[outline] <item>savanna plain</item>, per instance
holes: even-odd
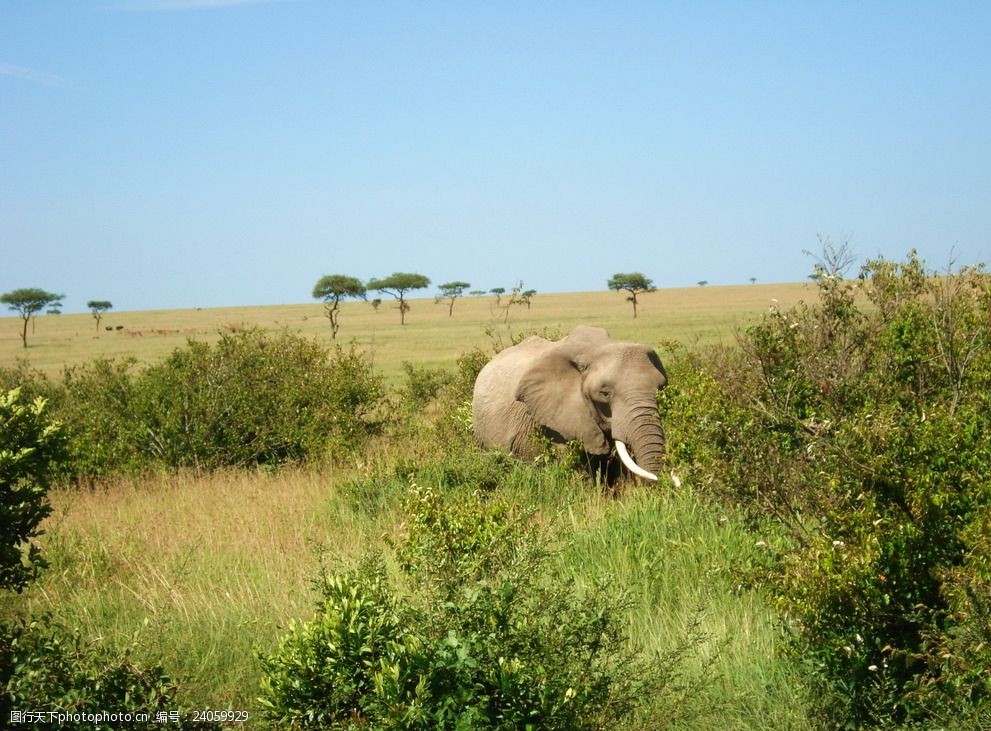
[[[369,302],[349,301],[342,302],[340,343],[353,343],[370,354],[375,368],[391,382],[399,382],[403,361],[426,366],[453,365],[458,355],[474,347],[508,345],[512,333],[545,331],[565,334],[576,325],[587,324],[606,328],[614,339],[636,340],[656,345],[667,340],[697,345],[731,341],[735,329],[751,321],[776,303],[786,307],[815,294],[814,286],[807,283],[670,289],[639,296],[639,316],[635,319],[623,293],[597,292],[537,295],[529,309],[524,305],[513,305],[506,319],[505,298],[498,305],[493,295],[458,297],[449,316],[448,302],[428,298],[412,299],[406,325],[401,325],[394,301],[386,299],[376,310]],[[17,317],[0,317],[0,363],[11,364],[21,358],[48,375],[58,375],[63,368],[97,358],[132,358],[143,364],[162,358],[191,338],[212,343],[224,332],[254,327],[272,331],[286,329],[326,342],[330,340],[330,328],[320,303],[295,305],[107,312],[98,326],[90,313],[40,317],[28,327],[29,349],[23,349],[20,336],[21,322]]]
[[[601,586],[619,618],[623,646],[663,666],[663,723],[642,721],[641,728],[718,729],[800,729],[832,726],[815,707],[807,666],[787,646],[795,619],[763,581],[792,539],[778,521],[740,507],[738,499],[714,499],[710,477],[691,468],[705,460],[677,443],[696,415],[668,432],[672,472],[655,485],[624,478],[611,487],[596,483],[584,470],[551,457],[533,465],[480,453],[471,441],[463,380],[465,356],[488,357],[529,333],[564,336],[577,324],[604,326],[613,338],[644,342],[677,366],[669,370],[672,394],[682,376],[693,384],[663,409],[712,396],[711,382],[698,376],[708,359],[739,350],[741,333],[783,310],[820,303],[821,291],[812,283],[698,287],[641,294],[637,319],[622,293],[538,294],[530,305],[497,306],[493,295],[458,298],[449,316],[447,303],[415,298],[402,327],[393,304],[343,303],[335,342],[320,304],[105,313],[99,328],[89,314],[43,315],[28,328],[28,348],[22,348],[18,318],[0,318],[0,367],[55,382],[68,370],[105,358],[139,372],[198,341],[212,346],[240,333],[289,334],[356,356],[381,383],[383,397],[369,417],[377,424],[360,443],[330,444],[319,458],[223,467],[154,467],[55,483],[47,495],[53,509],[36,541],[49,565],[21,594],[4,596],[4,614],[49,615],[83,639],[143,665],[159,665],[175,683],[177,708],[245,711],[248,727],[291,727],[298,722],[273,712],[271,686],[262,690],[284,637],[312,618],[326,596],[327,577],[346,574],[371,553],[382,558],[386,574],[401,577],[417,491],[434,490],[451,501],[497,503],[539,529],[555,575],[582,596]],[[323,720],[325,727],[362,728],[359,713],[350,722]],[[805,415],[805,428],[826,430],[821,420]]]

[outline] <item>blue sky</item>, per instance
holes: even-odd
[[[0,292],[31,285],[66,294],[66,311],[82,311],[88,299],[110,299],[118,310],[305,302],[320,275],[340,272],[365,279],[404,270],[424,273],[436,284],[460,278],[483,290],[518,282],[543,292],[600,289],[614,272],[643,271],[661,286],[802,280],[811,270],[819,235],[849,241],[860,257],[902,258],[913,247],[935,268],[991,259],[991,2],[333,2],[329,0],[1,0],[0,13]]]

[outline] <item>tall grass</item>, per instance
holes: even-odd
[[[634,600],[629,618],[632,638],[650,651],[663,655],[674,652],[680,643],[697,635],[690,663],[699,681],[684,728],[743,729],[803,729],[808,727],[806,693],[793,669],[778,654],[781,638],[776,619],[760,591],[751,587],[748,577],[763,560],[761,542],[735,515],[705,504],[687,488],[675,490],[634,490],[621,500],[602,501],[585,498],[567,514],[574,537],[563,555],[566,567],[583,581],[606,580],[626,589]]]
[[[290,621],[309,618],[317,596],[311,585],[323,564],[337,565],[361,556],[401,530],[400,504],[411,479],[444,490],[476,489],[513,505],[537,507],[537,519],[558,530],[562,568],[582,581],[607,580],[627,590],[633,600],[629,616],[631,637],[650,652],[671,653],[687,638],[697,617],[699,640],[691,646],[691,664],[700,688],[690,695],[684,728],[802,728],[802,694],[786,662],[776,655],[777,629],[761,595],[741,584],[741,570],[760,558],[754,539],[734,517],[704,506],[688,492],[630,486],[619,500],[590,483],[586,477],[557,464],[538,467],[491,455],[441,456],[406,463],[395,453],[377,463],[328,471],[302,470],[166,474],[109,482],[94,491],[53,493],[54,515],[48,523],[43,545],[52,566],[26,596],[31,611],[53,611],[64,623],[117,647],[137,640],[142,659],[159,663],[183,684],[188,706],[254,710],[261,671],[256,654],[271,652]]]
[[[61,491],[52,495],[55,511],[42,542],[51,567],[26,596],[30,609],[52,611],[68,626],[80,628],[85,635],[122,645],[136,638],[145,660],[159,662],[186,685],[190,706],[247,708],[252,705],[259,678],[255,650],[270,648],[290,619],[308,616],[314,599],[310,585],[325,554],[356,554],[380,537],[386,515],[357,515],[347,497],[333,486],[336,476],[325,472],[288,470],[275,474],[236,471],[208,474],[155,475],[141,480],[114,480],[91,492]]]

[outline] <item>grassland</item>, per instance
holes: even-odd
[[[671,339],[690,345],[732,340],[734,330],[752,321],[777,301],[783,308],[816,294],[809,284],[750,285],[659,290],[639,297],[639,318],[632,319],[632,309],[622,293],[608,292],[537,294],[530,309],[514,305],[505,323],[505,309],[495,307],[494,296],[458,298],[450,318],[446,303],[435,304],[432,298],[412,300],[405,327],[400,325],[394,302],[385,299],[377,313],[368,302],[346,302],[341,306],[339,342],[356,344],[372,353],[376,367],[391,382],[398,380],[403,360],[428,366],[451,365],[459,354],[477,346],[488,347],[495,341],[508,342],[510,332],[542,331],[566,333],[577,324],[604,326],[614,338],[640,341],[659,346]],[[11,365],[20,358],[49,375],[58,375],[64,367],[100,357],[134,358],[141,364],[160,359],[190,338],[211,341],[224,329],[255,327],[271,330],[285,328],[328,342],[331,330],[320,303],[280,306],[108,312],[97,330],[90,314],[42,315],[28,329],[28,348],[23,348],[20,337],[22,321],[15,317],[0,318],[0,365]]]
[[[403,517],[399,507],[406,477],[379,477],[367,482],[369,467],[335,472],[291,470],[276,474],[235,472],[206,475],[170,475],[113,482],[93,491],[65,491],[54,493],[55,516],[49,520],[43,545],[52,566],[23,598],[32,612],[48,611],[84,635],[118,647],[133,645],[140,661],[160,663],[183,684],[183,700],[192,707],[246,709],[258,718],[257,694],[262,671],[256,653],[272,653],[290,621],[310,618],[318,595],[312,584],[322,566],[339,566],[343,560],[380,548],[401,529]],[[740,586],[739,568],[758,550],[757,541],[733,516],[701,505],[688,489],[666,493],[631,489],[622,500],[603,495],[588,484],[524,465],[494,497],[531,506],[563,536],[560,561],[580,581],[607,581],[631,591],[630,636],[649,652],[666,656],[687,640],[696,642],[681,672],[698,688],[685,696],[684,719],[672,728],[781,729],[805,728],[803,686],[779,653],[780,636],[775,617],[760,593]],[[417,479],[432,480],[430,466]]]
[[[50,495],[54,508],[41,543],[52,567],[19,600],[32,612],[48,611],[87,636],[118,647],[134,644],[139,659],[158,662],[181,681],[187,706],[246,709],[257,719],[257,692],[261,671],[256,653],[272,653],[289,622],[310,617],[317,594],[311,585],[322,567],[382,546],[402,527],[400,505],[412,459],[422,480],[442,479],[415,446],[385,439],[375,442],[361,458],[336,467],[156,475],[107,481],[89,490],[61,489]],[[561,565],[581,580],[607,579],[631,590],[630,629],[632,639],[656,654],[671,653],[697,621],[700,635],[687,671],[697,676],[698,688],[688,696],[685,719],[672,723],[672,728],[781,729],[808,727],[801,681],[779,654],[779,624],[760,593],[740,585],[740,567],[753,560],[761,541],[733,514],[703,505],[692,493],[690,475],[681,490],[632,488],[621,497],[606,496],[585,480],[521,464],[499,489],[510,503],[531,505],[563,535]],[[404,328],[388,302],[376,313],[368,303],[347,303],[342,314],[341,340],[370,350],[377,368],[393,385],[401,381],[402,361],[434,366],[452,364],[460,353],[528,329],[563,333],[582,323],[604,326],[616,337],[653,343],[678,340],[687,345],[731,341],[735,328],[745,326],[776,301],[784,307],[816,292],[800,284],[664,290],[643,297],[637,321],[621,295],[613,293],[538,295],[531,310],[514,308],[506,325],[492,297],[459,299],[449,319],[446,305],[416,300]],[[319,304],[277,307],[110,313],[103,322],[124,330],[97,332],[89,315],[42,316],[26,350],[21,347],[17,319],[0,319],[0,363],[7,365],[22,357],[52,376],[67,366],[104,355],[154,362],[191,337],[210,340],[225,327],[290,328],[329,342],[329,329]]]

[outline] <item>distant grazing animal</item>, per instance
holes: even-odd
[[[587,454],[606,457],[614,446],[624,465],[635,474],[656,482],[664,447],[664,435],[656,400],[657,391],[667,384],[667,376],[658,355],[649,347],[638,343],[613,341],[603,328],[580,326],[564,339],[555,342],[535,335],[499,353],[478,373],[473,394],[473,423],[476,439],[483,448],[505,450],[529,460],[540,454],[539,434],[561,445],[577,439]]]

